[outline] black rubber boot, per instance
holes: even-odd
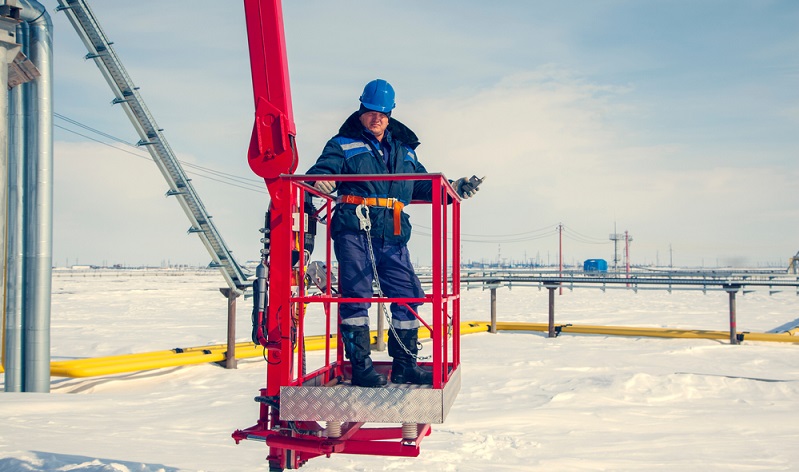
[[[340,329],[344,345],[346,357],[350,360],[352,368],[352,385],[364,387],[378,387],[386,385],[387,381],[386,377],[374,370],[370,354],[370,334],[368,326],[357,326],[341,325]]]
[[[401,384],[407,383],[425,385],[432,385],[432,372],[423,369],[417,365],[415,356],[418,352],[417,340],[418,338],[418,329],[403,330],[397,329],[389,332],[388,350],[389,354],[393,359],[391,377],[391,382]],[[395,330],[400,339],[398,340],[394,334]],[[408,352],[402,347],[404,346]]]

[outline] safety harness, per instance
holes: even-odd
[[[401,215],[405,204],[394,198],[376,198],[364,197],[353,195],[342,195],[337,198],[337,203],[345,203],[358,205],[362,205],[365,207],[377,207],[393,209],[394,236],[401,234]],[[361,217],[360,213],[356,210],[359,220]]]
[[[371,220],[369,214],[369,205],[366,203],[361,203],[355,208],[355,213],[359,220],[360,230],[364,231],[366,235],[370,261],[372,266],[374,283],[380,298],[385,297],[381,287],[375,259],[374,251],[370,232],[371,228]],[[382,315],[385,317],[390,330],[393,334],[398,344],[407,355],[418,360],[425,360],[430,358],[430,356],[420,356],[411,352],[400,340],[400,338],[393,325],[391,317],[385,307],[385,304],[381,304],[383,311]],[[401,205],[403,204],[393,199],[377,199],[373,198],[363,200],[393,200]],[[421,344],[417,342],[417,353],[421,348]],[[396,218],[395,220],[395,232],[397,227]],[[363,197],[354,197],[358,199]],[[345,198],[351,196],[343,196]],[[395,215],[397,214],[395,209]]]

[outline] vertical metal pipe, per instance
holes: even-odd
[[[8,191],[7,186],[9,179],[8,170],[8,143],[9,94],[3,89],[0,93],[0,250],[3,257],[0,269],[0,291],[2,302],[0,309],[0,318],[3,322],[3,326],[0,326],[0,347],[5,347],[4,336],[5,310],[6,260],[6,247],[8,223]],[[8,83],[8,62],[3,60],[0,64],[0,86]],[[7,50],[5,46],[0,45],[0,56],[4,58],[8,56]],[[5,354],[0,351],[0,359],[4,360]]]
[[[24,241],[25,264],[23,286],[24,296],[24,390],[30,392],[50,392],[50,305],[51,301],[53,154],[52,129],[52,23],[44,7],[34,0],[20,0],[20,18],[27,22],[29,27],[29,58],[41,74],[35,81],[23,85],[29,88],[30,94],[23,106],[31,111],[29,116],[34,117],[26,131],[30,151],[26,158],[24,189],[25,194]]]
[[[8,124],[2,128],[8,130],[8,179],[3,182],[7,184],[6,225],[6,238],[3,256],[5,279],[2,288],[4,292],[4,357],[5,377],[4,390],[8,392],[23,392],[23,345],[24,341],[22,296],[23,290],[22,272],[23,268],[22,255],[23,213],[22,183],[24,174],[25,128],[27,121],[23,103],[27,87],[17,86],[8,92]],[[17,41],[21,46],[22,53],[28,54],[28,35],[29,29],[27,23],[23,22],[17,25],[16,30]]]
[[[5,258],[5,331],[5,392],[23,392],[23,355],[23,311],[22,307],[23,293],[23,251],[22,247],[23,235],[23,197],[21,185],[24,179],[24,171],[23,158],[25,151],[24,129],[25,115],[22,105],[25,92],[24,87],[18,86],[10,91],[9,108],[9,119],[8,204]],[[25,35],[20,35],[24,50]],[[28,26],[23,23],[21,27]]]
[[[6,91],[9,77],[9,63],[13,61],[20,48],[16,41],[16,25],[14,21],[6,18],[1,18],[3,37],[0,41],[0,85],[3,89],[0,93],[0,250],[3,254],[2,267],[0,267],[0,293],[2,293],[2,304],[0,308],[2,314],[3,326],[0,326],[2,352],[0,356],[5,364],[6,315],[5,311],[7,267],[6,249],[7,245],[7,233],[11,227],[9,223],[8,187],[9,177],[9,95]]]

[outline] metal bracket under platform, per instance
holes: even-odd
[[[285,386],[280,388],[280,420],[297,421],[325,421],[437,424],[443,423],[460,389],[461,383],[461,373],[458,367],[451,374],[450,379],[442,389],[434,389],[430,386],[391,383],[379,388],[369,388],[353,386],[348,383],[340,384],[332,387],[316,386]],[[375,363],[375,367],[379,372],[389,367]]]

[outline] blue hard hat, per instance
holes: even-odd
[[[383,113],[388,113],[395,108],[395,93],[393,87],[386,81],[382,79],[375,79],[366,84],[363,92],[360,97],[360,101],[363,107],[369,110],[376,111]]]

